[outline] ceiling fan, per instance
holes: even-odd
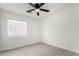
[[[34,9],[28,10],[25,12],[32,13],[30,12],[34,11],[38,14],[36,15],[39,16],[39,11],[49,12],[49,10],[41,8],[45,3],[38,3],[32,4],[34,3],[27,3],[30,5],[33,7],[34,7]]]

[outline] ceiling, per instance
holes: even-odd
[[[76,4],[72,3],[46,3],[46,4],[42,6],[42,8],[50,10],[50,12],[48,13],[40,11],[40,16],[37,16],[35,12],[31,13],[27,13],[26,10],[28,10],[34,8],[27,3],[0,3],[0,9],[3,10],[15,13],[26,16],[35,18],[42,19],[49,16],[62,11],[68,8],[73,6],[74,5]]]

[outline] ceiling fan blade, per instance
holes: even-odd
[[[41,7],[46,3],[40,3],[40,7]]]
[[[49,10],[44,9],[40,9],[40,10],[45,12],[49,12]]]
[[[39,16],[39,12],[37,12],[38,17]]]
[[[30,10],[25,11],[28,12],[30,12],[36,9],[32,9]]]
[[[35,8],[35,6],[31,3],[28,4],[32,6]]]

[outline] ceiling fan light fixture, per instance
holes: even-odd
[[[49,12],[49,10],[41,8],[45,3],[38,3],[32,4],[34,3],[29,3],[29,5],[30,5],[35,8],[33,9],[25,11],[29,13],[33,11],[37,13],[37,16],[41,15],[39,13],[40,11]]]
[[[35,9],[35,12],[39,12],[40,10],[39,9]]]

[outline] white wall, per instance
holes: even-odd
[[[1,22],[0,25],[0,50],[2,45],[1,42],[2,44],[1,39]],[[1,21],[1,15],[0,17],[0,23]]]
[[[28,17],[23,16],[12,13],[4,11],[0,11],[0,15],[1,17],[0,21],[1,27],[1,32],[0,30],[1,34],[1,38],[0,42],[2,42],[2,46],[1,44],[0,46],[2,49],[2,50],[14,48],[26,45],[35,43],[39,42],[40,36],[40,23],[39,25],[40,21],[39,20]],[[8,19],[19,20],[24,21],[28,23],[27,26],[28,24],[27,28],[28,26],[28,35],[25,37],[15,37],[11,38],[7,37],[7,21]]]
[[[68,9],[58,13],[54,15],[50,16],[47,18],[43,20],[42,21],[42,31],[43,37],[42,35],[43,42],[47,43],[51,45],[66,49],[76,52],[79,52],[79,6],[73,6],[75,7],[68,8]]]

